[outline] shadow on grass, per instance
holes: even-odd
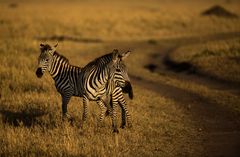
[[[18,7],[20,5],[17,3],[11,3],[7,6],[10,8],[14,9]]]
[[[240,33],[239,31],[235,31],[233,32],[224,32],[206,35],[189,37],[179,37],[171,39],[161,40],[157,42],[160,43],[162,42],[167,43],[171,43],[175,45],[177,45],[177,47],[192,45],[200,43],[204,43],[212,41],[216,41],[223,40],[231,39],[239,37]]]
[[[191,63],[187,62],[175,62],[168,57],[168,55],[164,58],[163,62],[169,69],[175,72],[182,72],[195,73],[197,72],[197,68],[192,65]]]
[[[46,41],[70,41],[74,42],[89,43],[100,43],[104,42],[100,39],[96,39],[84,38],[69,36],[59,35],[52,35],[54,36],[44,37],[37,37],[37,40]]]
[[[0,113],[2,118],[3,123],[11,125],[16,127],[22,125],[28,127],[30,127],[37,124],[41,124],[40,123],[37,119],[39,117],[46,115],[47,113],[38,109],[29,109],[26,111],[18,111],[20,112],[13,111],[6,109],[0,109]]]
[[[231,89],[236,89],[240,87],[240,85],[239,81],[226,80],[226,79],[204,72],[200,69],[189,62],[177,62],[175,61],[170,57],[173,52],[180,47],[184,46],[197,44],[200,43],[204,43],[208,41],[216,41],[226,39],[230,39],[238,37],[240,34],[240,32],[230,32],[226,33],[221,33],[196,37],[186,37],[171,39],[170,39],[157,40],[153,42],[157,44],[153,46],[155,46],[157,52],[156,52],[150,56],[150,59],[148,64],[144,65],[144,68],[152,72],[161,74],[167,70],[175,72],[180,75],[180,73],[191,74],[197,75],[195,76],[202,79],[205,81],[210,82],[216,84],[221,84],[227,86]],[[168,45],[166,49],[162,50],[161,46],[164,47],[163,44],[164,46]],[[158,42],[162,45],[157,46]],[[196,80],[192,80],[192,81],[196,81],[199,79],[194,79]],[[168,44],[171,43],[170,45]]]
[[[171,59],[171,57],[169,57],[170,53],[168,53],[163,59],[163,63],[168,69],[177,73],[181,72],[185,72],[188,74],[193,74],[206,80],[212,81],[217,83],[220,84],[225,85],[229,87],[238,88],[240,87],[240,85],[239,81],[235,81],[227,79],[222,78],[217,76],[210,73],[204,72],[200,69],[195,66],[189,62],[177,62]]]
[[[167,53],[166,53],[164,57],[156,57],[155,59],[151,59],[148,64],[147,64],[143,67],[153,73],[157,73],[161,75],[166,74],[170,71],[174,72],[175,74],[181,78],[190,79],[191,76],[191,81],[195,81],[196,83],[200,83],[206,85],[210,85],[213,87],[225,89],[235,89],[233,90],[239,89],[240,85],[239,81],[235,81],[222,78],[217,76],[210,73],[205,72],[200,69],[189,62],[177,62],[173,60],[169,56],[171,52]],[[196,78],[194,80],[193,76],[194,77]]]

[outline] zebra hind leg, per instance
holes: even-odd
[[[105,116],[111,116],[111,112],[108,108],[105,113]]]
[[[102,123],[104,118],[105,118],[105,113],[106,115],[107,108],[102,100],[98,100],[97,103],[100,108],[101,111],[99,121],[100,119],[100,123]]]
[[[105,102],[105,107],[106,105],[107,109],[105,113],[105,116],[112,116],[112,107],[113,109],[112,97],[110,97],[110,101]]]
[[[82,118],[83,122],[87,120],[88,112],[89,99],[85,96],[83,96],[83,113]]]

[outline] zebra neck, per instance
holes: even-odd
[[[51,67],[50,66],[49,72],[53,79],[54,79],[66,70],[70,68],[72,66],[67,62],[69,61],[65,58],[56,53],[53,56],[53,61]]]

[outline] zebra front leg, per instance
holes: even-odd
[[[120,106],[122,111],[122,121],[121,128],[125,128],[126,124],[126,118],[127,120],[128,127],[132,127],[132,124],[131,117],[127,109],[127,105],[125,100],[123,96],[124,95],[121,95],[118,100]]]
[[[83,113],[82,118],[83,122],[87,120],[88,110],[89,99],[84,95],[83,98]]]
[[[119,103],[121,108],[121,112],[122,116],[121,115],[122,119],[122,122],[120,127],[123,129],[126,127],[126,112],[123,105],[120,103]]]
[[[71,119],[71,117],[67,112],[67,106],[70,100],[71,96],[67,96],[62,94],[61,97],[62,95],[62,119],[64,122],[65,119],[69,119],[67,120]]]
[[[115,133],[119,133],[117,126],[117,115],[116,111],[118,103],[118,102],[113,100],[112,116],[112,122],[113,132]]]
[[[111,99],[112,103],[112,123],[113,131],[114,133],[118,133],[119,132],[117,126],[117,115],[116,111],[118,104],[118,98],[119,90],[115,89],[113,92],[112,97],[112,101]]]
[[[105,116],[106,110],[107,112],[107,107],[105,105],[102,100],[98,100],[97,103],[99,106],[101,111],[100,116],[100,120],[99,118],[100,122],[101,124]]]

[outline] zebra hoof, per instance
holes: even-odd
[[[132,128],[134,126],[132,124],[128,124],[128,128]]]
[[[123,129],[126,128],[126,124],[123,124],[119,127]]]
[[[72,117],[68,114],[62,116],[62,121],[64,122],[68,121],[67,122],[73,123],[74,119],[73,117]]]
[[[62,116],[62,121],[65,122],[69,119],[65,116]]]
[[[82,121],[84,122],[88,121],[88,117],[85,115],[83,116],[82,117]]]
[[[114,128],[113,131],[113,133],[119,133],[119,130],[116,128]]]

